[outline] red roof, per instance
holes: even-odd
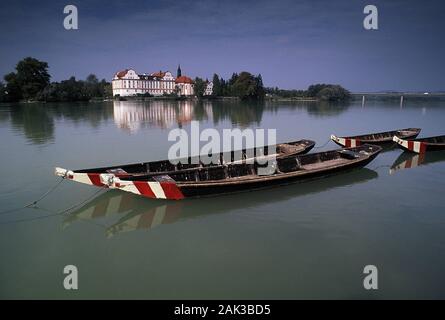
[[[152,73],[151,76],[162,78],[165,76],[165,72],[159,71],[160,72]]]
[[[116,76],[119,78],[121,78],[125,76],[129,70],[127,69],[125,69],[125,70],[117,72]]]
[[[181,76],[177,78],[176,77],[175,83],[186,83],[193,84],[193,80],[190,78],[186,76]]]

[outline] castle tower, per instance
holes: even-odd
[[[182,73],[181,72],[181,68],[179,63],[178,65],[177,74],[177,78],[181,77]]]

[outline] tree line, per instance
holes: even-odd
[[[49,102],[66,101],[87,101],[93,98],[105,98],[112,97],[112,93],[111,84],[104,79],[100,81],[94,74],[90,74],[85,80],[77,80],[73,77],[59,82],[50,82],[51,75],[48,72],[48,63],[36,59],[31,57],[27,57],[17,63],[16,67],[14,72],[9,73],[4,76],[5,83],[0,82],[0,101],[7,102],[15,102],[23,100],[45,101]]]
[[[8,73],[4,77],[5,84],[0,81],[0,102],[14,102],[22,100],[29,100],[53,102],[74,101],[86,101],[96,98],[112,98],[112,85],[104,79],[100,80],[92,73],[84,80],[78,80],[74,77],[58,82],[50,82],[51,77],[48,72],[48,63],[29,57],[17,63],[15,72]],[[316,84],[309,86],[307,90],[285,90],[277,88],[264,88],[261,74],[256,76],[248,72],[244,71],[239,73],[233,73],[229,80],[225,80],[217,74],[213,74],[213,97],[237,97],[243,100],[262,100],[266,95],[287,98],[302,98],[307,97],[330,101],[336,101],[347,100],[350,96],[350,92],[339,85],[327,84]],[[194,81],[194,89],[196,97],[203,97],[208,81],[198,77]]]
[[[212,96],[217,97],[237,97],[243,100],[254,100],[263,99],[265,94],[262,77],[261,74],[255,76],[248,72],[244,71],[239,73],[233,73],[230,79],[226,80],[216,74],[213,75],[213,89]],[[207,81],[197,77],[195,80],[195,94],[199,97],[203,97],[205,89],[207,85]]]
[[[307,90],[289,90],[279,89],[278,87],[272,88],[265,88],[265,93],[271,96],[275,96],[285,98],[315,98],[320,100],[329,101],[341,101],[349,99],[351,96],[350,92],[341,86],[332,84],[315,84],[309,86]]]

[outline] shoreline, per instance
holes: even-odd
[[[127,97],[123,97],[93,98],[89,100],[81,101],[83,100],[75,101],[48,101],[26,100],[15,102],[3,102],[0,104],[5,104],[16,103],[20,104],[51,103],[75,103],[86,102],[93,103],[98,102],[121,101],[241,101],[240,97],[226,96],[215,97],[211,96],[203,97],[190,96],[176,97],[165,96],[151,97],[129,96]],[[425,100],[445,100],[445,93],[430,93],[426,94],[418,93],[351,93],[351,96],[349,100],[356,101],[364,99],[367,100],[400,100],[402,96],[404,99]],[[273,102],[324,102],[324,100],[310,97],[268,97],[264,97],[264,101]],[[343,102],[348,100],[335,101],[338,102]]]

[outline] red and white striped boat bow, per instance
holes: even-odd
[[[153,181],[125,181],[121,179],[113,174],[105,173],[101,174],[97,173],[80,173],[57,167],[55,169],[55,174],[64,178],[78,182],[90,185],[107,188],[114,188],[140,195],[150,198],[179,200],[184,198],[184,196],[174,180],[167,176],[155,176]]]
[[[338,137],[332,134],[330,139],[345,147],[356,147],[361,145],[361,141],[357,139],[345,138]]]
[[[420,153],[425,153],[426,149],[426,145],[424,142],[407,140],[402,139],[396,136],[394,136],[392,140],[406,149],[413,152]]]

